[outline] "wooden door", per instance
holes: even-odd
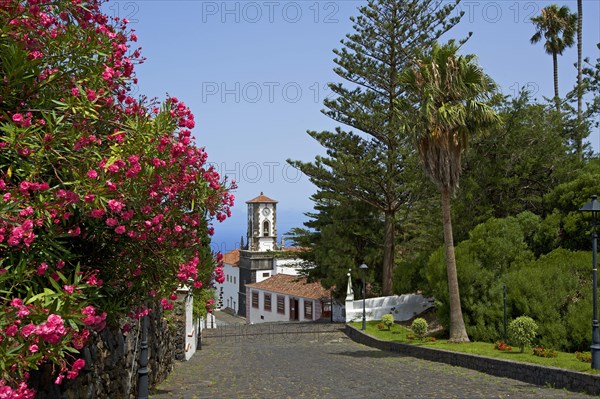
[[[299,311],[298,306],[299,308],[299,303],[298,299],[292,298],[290,297],[289,301],[290,305],[290,319],[291,321],[295,321],[299,320]]]

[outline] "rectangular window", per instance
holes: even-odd
[[[256,291],[252,291],[252,297],[251,299],[252,303],[252,307],[254,308],[258,308],[259,306],[259,293]]]
[[[270,273],[268,272],[264,272],[262,276],[267,278],[270,277]]]
[[[272,307],[272,299],[271,294],[264,293],[264,310],[267,311],[271,311]]]
[[[278,295],[277,298],[277,313],[281,314],[285,314],[285,297],[283,296]]]
[[[313,302],[311,301],[304,300],[304,318],[308,320],[312,320],[313,310]]]

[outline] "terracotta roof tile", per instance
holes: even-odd
[[[320,282],[316,282],[308,283],[305,277],[285,274],[278,274],[258,283],[246,284],[246,287],[256,288],[261,290],[290,295],[304,298],[313,299],[329,298],[331,296],[330,292],[321,286]]]
[[[246,201],[247,204],[254,203],[273,203],[275,204],[279,202],[277,201],[276,201],[264,195],[262,191],[260,194],[260,195],[248,201]]]
[[[240,258],[240,249],[235,249],[223,255],[223,262],[236,267],[239,266]]]

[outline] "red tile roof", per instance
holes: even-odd
[[[236,267],[239,266],[240,258],[240,249],[235,249],[223,255],[223,262]]]
[[[261,191],[260,195],[248,201],[246,201],[247,204],[254,203],[273,203],[275,204],[279,202],[267,197]]]
[[[290,295],[304,298],[313,299],[329,298],[332,293],[321,286],[320,282],[316,282],[308,283],[305,277],[283,274],[278,274],[258,283],[247,284],[244,286],[277,293]]]

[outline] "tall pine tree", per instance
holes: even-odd
[[[370,266],[369,275],[379,280],[381,278],[383,222],[379,216],[379,211],[369,205],[351,198],[322,191],[319,191],[311,197],[315,204],[314,208],[317,213],[306,213],[312,219],[305,223],[306,228],[294,228],[289,233],[293,241],[298,245],[311,250],[297,253],[305,262],[307,267],[303,271],[312,279],[318,279],[325,288],[334,288],[334,296],[340,300],[345,298],[348,278],[347,274],[350,268],[353,276],[360,276],[358,266],[364,262]],[[379,292],[377,283],[371,286],[372,292]]]
[[[397,77],[407,66],[416,50],[430,45],[459,21],[462,14],[451,17],[459,1],[444,5],[436,0],[371,0],[364,6],[359,8],[360,15],[351,19],[355,31],[342,40],[342,49],[334,50],[336,66],[334,70],[346,83],[331,84],[330,89],[336,94],[336,98],[324,100],[325,115],[359,132],[345,131],[341,126],[334,132],[309,132],[327,151],[327,156],[317,156],[315,162],[288,161],[307,175],[319,189],[351,197],[375,208],[382,214],[384,226],[382,285],[382,295],[391,295],[393,272],[395,262],[396,222],[397,213],[403,207],[409,207],[416,200],[412,185],[415,180],[414,174],[420,172],[405,129],[407,110],[399,110],[398,101],[404,94]]]

